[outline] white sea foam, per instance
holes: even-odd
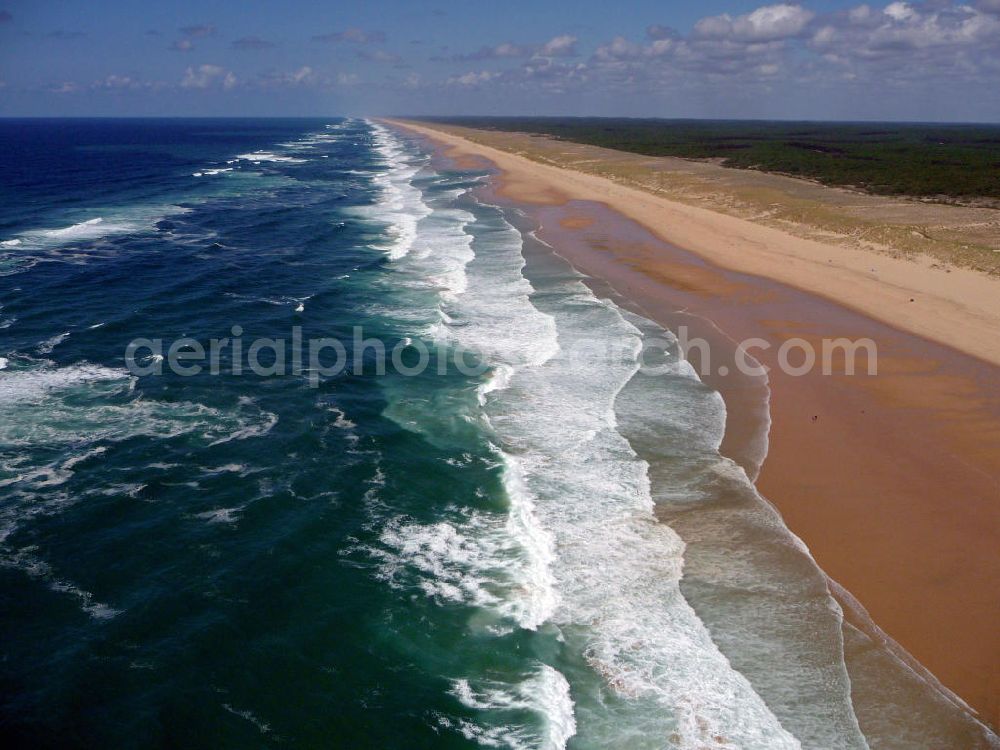
[[[304,312],[304,303],[310,299],[308,296],[303,298],[282,296],[280,297],[256,296],[230,292],[225,292],[223,295],[230,298],[245,301],[259,302],[275,306],[285,306],[294,303],[296,312]]]
[[[70,388],[88,383],[117,382],[128,381],[128,373],[96,365],[82,364],[73,367],[14,371],[0,379],[0,407],[27,401],[37,401],[52,391]]]
[[[497,449],[510,502],[506,519],[473,513],[459,520],[422,528],[408,522],[404,533],[392,529],[381,541],[394,550],[393,564],[400,565],[409,554],[424,574],[422,587],[430,596],[486,606],[490,604],[501,619],[511,619],[522,628],[535,629],[550,616],[557,600],[548,566],[553,556],[552,540],[535,522],[531,495],[525,492],[518,460]],[[436,301],[438,323],[431,324],[427,333],[502,361],[494,369],[494,377],[480,388],[480,397],[506,385],[515,367],[543,362],[559,349],[552,318],[525,307],[532,289],[520,273],[524,263],[518,251],[492,255],[479,261],[495,285],[490,294],[481,289],[473,299],[467,293],[466,267],[476,257],[471,248],[473,237],[466,229],[476,216],[462,209],[439,206],[420,222],[420,232],[409,254],[398,261],[393,282],[423,292]],[[504,344],[514,329],[523,332],[518,351]],[[460,311],[464,325],[455,325],[449,311]],[[513,229],[502,236],[508,242],[520,241]],[[459,194],[442,194],[445,201]]]
[[[728,698],[759,704],[759,698],[726,665],[675,588],[680,576],[683,545],[665,529],[653,550],[642,517],[652,519],[644,468],[614,430],[613,401],[618,389],[634,373],[634,361],[592,361],[573,365],[552,345],[532,358],[524,348],[534,339],[509,319],[535,309],[526,298],[518,305],[502,292],[495,297],[507,300],[507,305],[485,305],[493,320],[485,321],[480,343],[485,343],[489,362],[501,358],[521,365],[503,376],[507,388],[498,393],[494,378],[481,388],[490,422],[508,448],[508,465],[516,459],[518,486],[505,482],[513,505],[520,498],[531,498],[535,528],[555,538],[559,552],[550,565],[561,603],[553,618],[565,626],[590,622],[592,630],[580,643],[595,670],[622,694],[631,697],[663,696],[666,707],[675,708],[685,687],[666,667],[668,654],[679,645],[702,662],[718,661],[718,691]],[[565,290],[568,306],[577,308],[558,327],[559,337],[577,345],[593,339],[635,335],[582,287]],[[639,571],[652,573],[651,580],[660,580],[660,604],[648,600],[648,590],[630,590],[627,580]],[[481,281],[484,293],[467,295],[476,302],[495,296],[498,279],[492,263],[473,279]],[[782,744],[780,727],[763,705],[753,705],[754,720],[768,723],[767,735]],[[664,609],[671,614],[661,625],[674,624],[636,637]],[[651,572],[643,552],[660,563]],[[681,629],[669,620],[689,620]],[[501,255],[492,244],[491,261]],[[674,665],[684,657],[669,656]]]
[[[63,462],[62,467],[65,469],[71,470],[77,465],[91,458],[102,455],[106,452],[107,448],[104,446],[99,446],[72,457]]]
[[[391,279],[399,287],[421,293],[405,296],[409,304],[394,317],[417,324],[435,319],[427,334],[474,351],[490,366],[477,391],[480,421],[494,442],[508,505],[506,514],[450,507],[436,524],[396,516],[385,523],[378,548],[379,572],[394,585],[421,591],[439,603],[474,606],[494,615],[469,621],[497,633],[556,625],[572,653],[578,654],[616,697],[613,701],[582,700],[569,714],[583,736],[598,746],[797,748],[800,744],[743,673],[734,668],[680,591],[685,545],[670,527],[655,520],[647,465],[635,453],[616,424],[617,397],[637,372],[643,334],[612,302],[597,299],[581,280],[561,267],[542,276],[545,292],[535,300],[533,286],[523,277],[522,235],[500,213],[446,206],[457,194],[438,185],[408,253],[397,259]],[[821,673],[802,675],[809,712],[830,717],[831,732],[803,734],[827,747],[863,748],[835,652]],[[435,443],[445,422],[439,418],[437,402],[407,398],[405,383],[390,391],[386,414]],[[678,438],[713,455],[719,439],[696,406],[670,403]],[[502,735],[498,719],[451,724],[482,744],[513,746],[524,727],[503,725],[514,734]],[[836,652],[837,639],[826,626],[837,626],[836,605],[830,600],[824,635]],[[789,679],[795,682],[795,649],[775,651],[788,658]],[[697,378],[679,362],[675,374],[695,382]],[[513,696],[524,684],[501,685],[498,690]]]
[[[472,237],[465,232],[465,227],[474,220],[474,216],[465,210],[436,208],[419,221],[420,232],[415,237],[410,246],[410,255],[400,269],[401,274],[405,274],[405,283],[412,289],[421,290],[438,297],[440,317],[447,318],[446,307],[464,293],[467,283],[465,268],[474,256],[471,247]]]
[[[241,718],[250,723],[262,734],[266,735],[270,733],[271,729],[270,725],[258,718],[255,714],[248,710],[239,710],[226,703],[222,707],[230,713]]]
[[[125,217],[109,220],[102,217],[96,217],[63,228],[42,230],[35,230],[24,233],[22,240],[29,245],[46,245],[86,241],[98,239],[108,236],[130,232],[138,228],[140,223]],[[163,214],[156,211],[157,218]]]
[[[373,178],[381,193],[379,203],[367,212],[375,219],[387,223],[391,239],[385,246],[386,253],[392,259],[398,259],[409,253],[417,234],[417,224],[432,211],[423,200],[421,191],[412,184],[412,180],[423,165],[414,163],[415,156],[408,154],[402,141],[390,131],[377,123],[370,123],[375,152],[383,159],[384,171],[376,174]]]
[[[330,411],[336,415],[334,426],[339,429],[348,431],[356,429],[356,423],[349,419],[343,410],[335,406],[329,406]]]
[[[0,276],[23,272],[37,263],[39,259],[47,258],[67,262],[86,262],[88,254],[70,252],[65,248],[87,245],[112,236],[151,230],[159,220],[171,215],[186,213],[189,209],[174,205],[140,205],[136,206],[99,209],[104,215],[90,218],[63,227],[52,229],[36,229],[25,231],[16,239],[3,242],[2,247],[18,248],[18,255],[2,257],[13,264],[9,270],[0,268]]]
[[[192,433],[211,444],[245,439],[264,434],[277,422],[277,416],[259,409],[251,400],[243,400],[237,409],[223,411],[195,403],[181,402],[164,403],[134,397],[133,390],[137,380],[126,371],[85,363],[70,366],[23,369],[6,372],[0,377],[0,443],[10,446],[46,445],[53,446],[146,436],[163,438]]]
[[[202,444],[249,438],[268,431],[278,418],[258,408],[251,400],[242,400],[236,409],[217,410],[197,403],[148,401],[134,395],[135,380],[126,371],[85,363],[64,367],[43,366],[0,373],[0,444],[6,451],[0,455],[0,488],[4,488],[5,500],[0,506],[0,543],[6,540],[21,525],[38,516],[55,515],[92,494],[126,494],[136,498],[145,486],[138,484],[107,485],[68,493],[59,489],[70,480],[83,462],[101,456],[107,449],[105,443],[125,441],[141,437],[164,439],[185,435]],[[82,608],[97,619],[117,615],[116,610],[95,600],[92,595],[53,573],[48,565],[33,555],[19,552],[0,560],[46,582],[52,590],[78,598]],[[237,517],[238,507],[213,511],[215,522],[233,522]],[[44,456],[59,455],[57,459],[35,459],[35,448],[44,448]]]
[[[269,162],[274,163],[305,163],[307,160],[262,150],[254,152],[237,155],[236,159],[248,161],[252,162],[256,164]]]
[[[108,231],[108,227],[105,223],[103,217],[96,217],[64,228],[45,231],[46,236],[63,239],[64,238],[80,238],[94,236],[100,236]]]
[[[484,711],[502,717],[526,710],[539,713],[542,723],[540,731],[520,726],[514,721],[506,721],[497,725],[479,724],[463,720],[458,723],[459,732],[467,738],[485,746],[540,750],[561,750],[576,732],[576,727],[569,684],[562,674],[548,665],[541,664],[532,676],[514,686],[487,682],[474,688],[466,678],[453,681],[451,693],[465,707]]]
[[[78,600],[81,609],[95,619],[100,620],[111,619],[122,612],[104,603],[96,601],[93,594],[58,576],[49,564],[37,557],[34,548],[25,548],[9,554],[0,555],[0,565],[16,568],[34,579],[42,581],[53,591],[71,596]]]
[[[458,294],[442,293],[440,335],[479,353],[493,368],[478,390],[486,427],[494,433],[508,502],[506,517],[466,510],[434,525],[396,518],[384,527],[380,554],[382,574],[397,585],[415,585],[435,600],[478,606],[529,630],[551,620],[603,681],[624,700],[620,708],[589,705],[578,707],[576,720],[587,735],[613,745],[628,731],[651,737],[674,735],[679,746],[693,748],[720,736],[740,747],[789,748],[799,747],[742,674],[733,669],[680,592],[684,545],[670,528],[655,521],[646,467],[615,428],[615,396],[637,371],[640,335],[609,303],[601,302],[575,277],[555,282],[545,293],[561,300],[544,314],[531,301],[532,288],[522,274],[521,234],[496,215],[486,231],[479,221],[473,260],[460,263],[466,280]],[[416,250],[397,267],[404,284],[412,271],[446,263],[453,245],[435,241],[426,257]]]
[[[0,357],[0,370],[3,370],[7,368],[9,361],[7,358]]]
[[[317,145],[332,143],[342,140],[342,134],[319,132],[302,138],[295,141],[277,144],[280,146],[294,150],[304,149],[305,150],[314,150]]]
[[[241,411],[256,410],[256,418],[251,420],[242,420],[234,430],[210,443],[213,446],[234,441],[244,440],[265,435],[277,424],[279,418],[276,414],[259,409],[251,397],[243,396],[238,399]]]
[[[193,177],[213,176],[225,173],[232,172],[234,168],[229,167],[225,168],[211,168],[198,172],[192,173]]]
[[[489,519],[482,515],[470,515],[455,523],[443,521],[435,524],[408,523],[398,517],[387,524],[379,538],[386,550],[374,552],[381,560],[381,576],[392,584],[408,584],[411,571],[418,571],[417,584],[429,597],[448,602],[472,604],[479,606],[498,605],[504,603],[499,594],[503,584],[504,554],[507,550],[502,546],[506,541],[496,527],[489,529]]]
[[[851,681],[845,668],[841,613],[807,548],[785,528],[779,515],[759,496],[742,468],[716,452],[725,429],[725,409],[719,395],[701,383],[687,362],[674,359],[668,374],[636,376],[617,397],[614,407],[623,432],[642,455],[656,457],[649,470],[659,518],[669,520],[685,541],[684,594],[711,632],[721,651],[748,679],[786,729],[807,747],[862,748],[866,745],[852,707]],[[655,340],[676,339],[647,320],[623,312],[627,320]],[[742,594],[719,596],[722,591]]]
[[[50,354],[54,349],[57,346],[70,336],[70,332],[64,332],[64,333],[56,335],[42,342],[36,347],[36,351],[40,354]]]
[[[239,515],[245,506],[236,506],[236,507],[216,509],[196,514],[196,517],[211,523],[235,524],[239,519]]]
[[[681,747],[696,747],[718,735],[744,747],[798,747],[797,741],[784,729],[743,675],[733,670],[679,590],[684,544],[670,528],[655,521],[646,466],[617,431],[613,404],[618,393],[637,371],[641,340],[638,331],[609,304],[600,301],[575,277],[551,281],[545,291],[562,299],[552,307],[560,347],[515,368],[507,388],[486,399],[486,413],[506,452],[517,458],[523,480],[520,492],[532,497],[537,526],[553,538],[558,553],[550,565],[560,602],[551,619],[573,635],[569,637],[608,686],[639,708],[626,709],[609,728],[606,713],[589,707],[577,717],[582,727],[611,741],[626,723],[643,721],[650,736],[677,734]],[[499,331],[494,323],[487,324],[490,358],[512,359],[505,346],[525,357],[526,331],[514,325]],[[470,267],[470,299],[489,298],[497,284],[495,269],[486,263],[480,275],[479,257]],[[511,306],[506,316],[529,315],[534,307],[528,299]],[[490,245],[490,259],[499,255],[497,245]]]

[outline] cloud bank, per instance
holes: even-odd
[[[473,69],[448,76],[446,85],[497,91],[503,89],[606,97],[659,97],[685,91],[690,96],[717,101],[728,95],[736,99],[753,96],[800,90],[811,97],[826,89],[847,98],[853,85],[856,93],[882,91],[914,100],[918,91],[937,86],[946,90],[950,81],[964,87],[995,85],[1000,91],[1000,0],[980,0],[970,3],[931,0],[921,3],[895,1],[880,7],[864,4],[825,14],[796,3],[767,4],[741,15],[705,15],[685,34],[661,23],[648,26],[642,39],[616,36],[598,44],[585,60],[575,63],[559,58],[576,54],[577,40],[567,35],[554,38],[549,44],[529,49],[508,43],[455,59],[482,62],[524,58],[517,67]]]
[[[385,31],[351,26],[312,35],[302,28],[297,39],[282,31],[281,55],[262,54],[276,46],[268,37],[249,34],[221,42],[216,26],[205,23],[181,27],[173,43],[164,39],[162,47],[191,56],[205,50],[215,61],[190,66],[172,55],[157,76],[154,66],[124,64],[90,74],[92,83],[73,81],[73,68],[21,87],[8,83],[5,98],[28,92],[71,94],[132,91],[186,92],[186,101],[203,91],[202,101],[223,110],[221,92],[233,92],[232,101],[253,102],[248,92],[286,96],[286,100],[369,111],[424,113],[489,113],[608,114],[666,116],[1000,119],[1000,0],[949,0],[854,2],[832,10],[816,1],[764,3],[741,12],[705,14],[682,29],[669,25],[670,7],[631,34],[615,35],[584,26],[554,28],[534,39],[482,36],[465,49],[431,44],[430,40],[405,37],[392,46]],[[82,53],[86,40],[64,45],[67,61]],[[36,40],[77,39],[78,33],[35,34]],[[282,69],[261,68],[261,61],[286,60]],[[0,10],[0,24],[13,22],[9,13]],[[297,49],[310,62],[289,58]],[[324,90],[338,95],[324,99]],[[270,105],[254,103],[263,112]]]

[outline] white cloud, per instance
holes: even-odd
[[[527,49],[523,47],[510,43],[503,43],[489,50],[491,55],[499,58],[510,57],[519,57],[528,54]]]
[[[169,85],[161,81],[151,81],[141,80],[129,75],[117,74],[110,74],[104,78],[96,81],[90,85],[90,89],[96,91],[155,91],[170,87]]]
[[[293,83],[298,84],[305,82],[311,79],[313,72],[312,68],[309,66],[303,66],[290,75],[290,79]]]
[[[188,67],[180,84],[182,88],[197,89],[205,89],[218,86],[228,90],[234,88],[238,82],[234,74],[217,65],[203,64],[196,67]]]
[[[660,26],[649,27],[645,45],[619,36],[596,49],[590,60],[591,72],[603,78],[610,90],[622,87],[637,91],[710,84],[742,86],[777,78],[810,86],[824,80],[859,80],[883,87],[890,78],[894,85],[907,78],[915,83],[937,77],[940,81],[950,76],[959,84],[967,83],[970,76],[996,76],[1000,66],[1000,17],[957,0],[928,0],[924,3],[893,1],[877,8],[866,5],[819,15],[802,6],[784,3],[767,5],[741,16],[720,15],[702,18],[687,37]]]
[[[452,85],[456,85],[468,87],[476,87],[489,82],[499,77],[499,73],[492,71],[484,71],[475,72],[471,71],[462,75],[449,78],[447,82]]]
[[[111,90],[118,90],[138,88],[139,83],[129,76],[123,76],[115,74],[110,74],[103,80],[95,83],[95,88],[99,88]]]
[[[680,44],[677,40],[671,39],[656,39],[644,51],[646,55],[653,57],[662,57],[670,54],[677,50]]]
[[[47,88],[50,92],[58,94],[69,94],[74,93],[80,90],[80,88],[75,82],[65,81],[58,84],[55,84]]]
[[[578,38],[568,34],[564,34],[554,37],[542,45],[518,44],[508,41],[492,46],[484,46],[474,52],[463,54],[454,55],[451,59],[455,61],[473,61],[482,60],[528,58],[533,56],[540,57],[571,57],[577,54],[576,45]]]
[[[600,46],[595,52],[595,58],[601,61],[607,62],[625,60],[639,58],[642,54],[642,50],[640,46],[627,40],[623,36],[618,36],[612,39],[610,43]]]
[[[310,85],[315,83],[315,73],[311,66],[305,65],[292,72],[274,72],[262,75],[257,82],[261,87],[294,87]]]
[[[892,2],[879,13],[863,6],[850,10],[838,26],[835,19],[815,33],[811,41],[815,48],[826,51],[835,47],[838,54],[858,62],[893,59],[929,74],[935,73],[937,65],[930,65],[932,56],[937,63],[953,63],[959,53],[979,48],[984,60],[1000,52],[1000,19],[970,6],[929,3],[918,6],[902,2]]]
[[[893,2],[884,9],[884,14],[897,21],[905,21],[916,18],[917,14],[906,2]]]
[[[813,36],[813,43],[824,46],[832,44],[837,39],[837,31],[833,26],[827,25],[817,30]]]
[[[872,10],[868,5],[861,5],[848,10],[848,17],[851,22],[857,24],[862,24],[875,16]]]
[[[928,86],[930,79],[967,81],[969,77],[1000,77],[1000,18],[964,4],[971,0],[931,0],[905,3],[884,1],[877,6],[862,5],[821,14],[793,3],[767,4],[741,16],[714,16],[702,19],[687,36],[656,24],[647,29],[643,40],[634,41],[620,35],[598,46],[587,60],[576,65],[561,64],[556,56],[543,54],[544,44],[518,64],[488,71],[476,69],[447,78],[447,85],[484,90],[513,92],[598,94],[647,101],[661,96],[737,97],[752,103],[757,96],[774,96],[779,89],[813,96],[813,92],[839,87],[838,101],[854,99],[858,87],[882,93]],[[501,58],[499,47],[491,47],[474,57]],[[510,44],[511,55],[524,49]]]
[[[532,54],[532,49],[525,45],[518,45],[511,42],[504,42],[493,46],[484,46],[472,53],[454,55],[451,59],[457,61],[467,61],[497,59],[509,59],[527,57]]]
[[[570,35],[560,35],[553,38],[540,48],[539,55],[549,57],[561,57],[572,56],[576,54],[576,49],[577,37]]]
[[[753,42],[778,40],[798,35],[814,17],[815,13],[797,5],[777,4],[761,7],[750,13],[733,18],[728,14],[704,18],[697,22],[694,28],[695,36],[707,39],[727,39],[736,41]]]
[[[312,36],[313,41],[333,43],[341,43],[364,44],[381,43],[386,40],[386,36],[384,32],[376,30],[365,30],[353,27],[340,32],[336,32]]]

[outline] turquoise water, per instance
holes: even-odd
[[[365,120],[79,121],[2,124],[4,183],[0,210],[0,619],[2,732],[14,745],[64,747],[866,748],[852,702],[840,611],[822,574],[737,466],[717,453],[726,415],[721,399],[678,360],[673,335],[594,292],[532,232],[531,217],[490,203],[483,171],[458,170],[435,163],[422,143]],[[218,374],[134,374],[126,367],[125,346],[137,338],[242,339],[242,359],[224,349]],[[335,373],[309,362],[282,375],[234,374],[254,340],[338,339],[354,366]],[[375,342],[396,353],[383,374]],[[139,367],[156,369],[152,350],[140,350]]]

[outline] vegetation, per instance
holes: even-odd
[[[681,120],[605,118],[466,117],[442,119],[438,121],[475,128],[541,134],[570,141],[652,156],[672,156],[691,159],[720,159],[724,166],[787,174],[812,179],[825,184],[856,187],[877,194],[959,199],[989,198],[1000,199],[1000,126],[992,125]]]

